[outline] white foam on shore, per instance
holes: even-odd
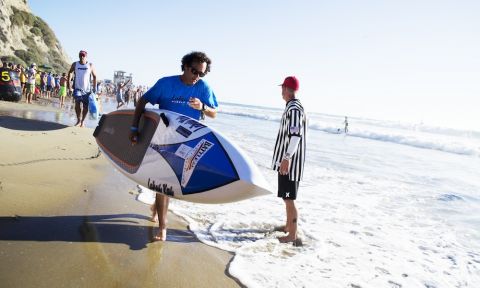
[[[248,287],[476,287],[480,285],[480,185],[480,164],[477,157],[467,153],[445,153],[436,149],[419,149],[413,145],[397,145],[400,140],[379,141],[366,137],[351,137],[310,129],[309,134],[306,173],[296,202],[299,213],[299,230],[305,246],[301,247],[278,243],[276,239],[282,233],[273,231],[273,226],[282,225],[285,220],[285,208],[282,200],[274,196],[266,196],[229,204],[211,205],[192,203],[171,199],[170,209],[188,222],[190,228],[203,243],[236,253],[228,272]],[[207,123],[232,139],[250,155],[270,183],[276,183],[276,173],[269,169],[274,142],[279,124],[275,121],[221,113],[216,120]],[[404,128],[364,123],[368,131],[385,130],[382,135],[399,133],[404,136],[417,133]],[[435,133],[419,131],[452,143],[461,138],[468,144],[475,143],[476,139],[457,135],[439,133],[441,129]],[[423,134],[411,141],[429,138]]]
[[[355,137],[339,137],[310,130],[306,176],[301,185],[298,201],[300,235],[304,240],[304,247],[294,247],[288,244],[281,244],[275,239],[282,234],[271,232],[274,226],[283,224],[285,211],[283,201],[275,197],[260,197],[236,203],[220,205],[202,205],[179,201],[171,201],[171,209],[188,221],[192,230],[202,242],[236,253],[228,271],[249,287],[342,287],[413,287],[470,287],[480,283],[480,216],[476,212],[480,207],[480,164],[475,157],[470,157]],[[227,132],[256,162],[270,183],[276,183],[276,174],[268,168],[278,123],[251,118],[247,120],[236,116],[223,116],[221,121],[209,123],[222,132],[235,125],[235,131]]]

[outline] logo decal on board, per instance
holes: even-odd
[[[192,175],[195,168],[200,160],[208,151],[214,144],[204,139],[202,139],[194,148],[190,150],[186,156],[183,168],[181,186],[185,188],[187,185]]]
[[[197,121],[190,118],[186,116],[177,116],[177,121],[182,124],[176,129],[176,133],[177,132],[186,138],[187,138],[193,133],[201,129],[206,128],[206,126],[202,124]]]
[[[174,192],[173,187],[168,185],[168,184],[157,183],[153,180],[152,182],[150,178],[149,177],[147,184],[148,182],[148,189],[164,194],[170,196],[174,196]]]
[[[192,148],[184,144],[181,144],[178,148],[175,153],[175,155],[183,159],[186,159],[188,155],[192,149]]]

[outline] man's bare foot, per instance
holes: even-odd
[[[80,127],[84,127],[84,122],[82,121],[79,126]]]
[[[290,241],[293,245],[294,246],[299,247],[303,246],[303,242],[302,242],[301,238],[297,238],[293,236],[287,235],[289,236],[279,237],[278,239],[280,243],[290,243]]]
[[[280,225],[282,226],[274,226],[274,227],[273,231],[276,232],[281,232],[288,233],[288,230],[287,230],[285,225]]]
[[[156,241],[166,241],[167,237],[167,230],[166,228],[164,229],[160,229],[157,235],[155,236],[154,236],[153,240]]]
[[[74,126],[76,127],[80,125],[80,120],[78,120]]]

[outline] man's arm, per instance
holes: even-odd
[[[93,92],[96,93],[97,91],[96,92],[97,84],[97,77],[94,65],[92,63],[91,66],[92,70],[93,82]]]
[[[138,100],[137,104],[130,129],[130,140],[135,144],[138,140],[138,133],[139,135],[138,127],[141,116],[143,114],[145,107],[147,103],[143,96]]]
[[[68,73],[67,82],[67,89],[70,90],[71,88],[71,78],[73,71],[74,73],[75,66],[75,62],[73,63],[72,64]]]

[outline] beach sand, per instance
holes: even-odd
[[[151,242],[157,230],[157,225],[149,220],[149,207],[135,200],[137,192],[136,185],[113,168],[99,152],[91,129],[66,126],[59,124],[9,116],[11,112],[39,110],[48,113],[64,113],[59,110],[46,106],[0,102],[0,250],[0,287],[241,287],[239,283],[227,274],[227,268],[233,256],[229,253],[200,243],[182,220],[169,212],[169,226],[167,242]]]

